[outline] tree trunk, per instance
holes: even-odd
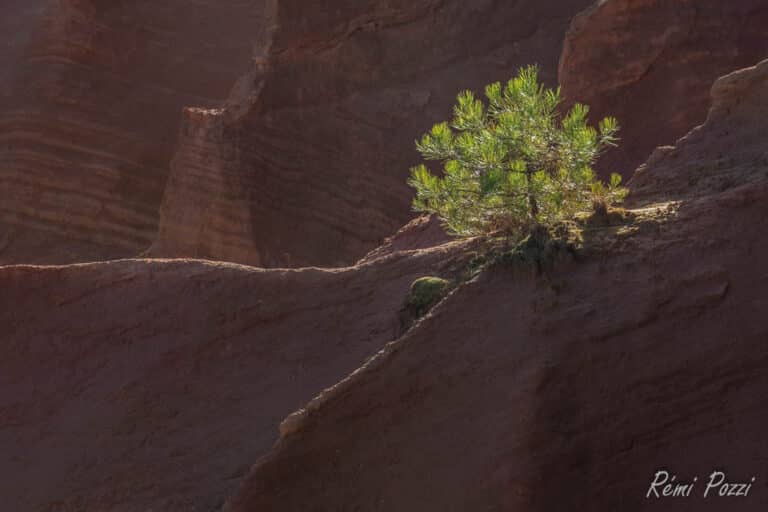
[[[537,201],[533,190],[532,173],[528,170],[526,170],[527,189],[530,212],[531,217],[534,223],[538,223],[538,219],[539,209]]]

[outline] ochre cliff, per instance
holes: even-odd
[[[318,510],[392,510],[409,511],[484,510],[717,510],[762,511],[768,506],[764,472],[768,448],[765,438],[768,355],[764,263],[768,258],[768,163],[763,142],[768,109],[768,63],[721,78],[713,88],[713,109],[706,124],[672,147],[656,153],[633,181],[633,221],[625,225],[585,230],[585,253],[576,258],[564,256],[541,276],[526,266],[498,266],[455,291],[423,321],[357,372],[284,421],[281,440],[270,455],[258,463],[239,494],[224,507],[228,512],[305,511],[308,503]],[[665,467],[681,479],[705,481],[714,469],[725,469],[730,482],[762,478],[748,499],[702,498],[704,482],[687,501],[645,499],[654,474]]]
[[[182,107],[190,105],[217,106],[227,97],[236,79],[249,68],[254,48],[253,35],[263,23],[263,2],[251,0],[185,2],[176,0],[113,2],[90,0],[49,1],[16,69],[0,121],[0,262],[50,261],[59,263],[137,254],[148,247],[156,234],[158,212],[177,136]],[[4,2],[0,9],[4,23],[12,23],[31,7]],[[13,27],[27,33],[30,27]]]
[[[546,82],[553,85],[564,32],[572,16],[588,5],[589,0],[524,0],[516,2],[468,2],[461,0],[336,1],[319,3],[287,0],[270,3],[274,17],[267,51],[257,57],[253,71],[240,81],[227,107],[218,111],[189,111],[162,206],[159,236],[150,254],[160,256],[194,256],[239,261],[268,267],[347,264],[360,258],[409,219],[411,192],[405,183],[409,167],[419,161],[412,142],[437,121],[449,117],[455,96],[462,88],[481,89],[486,83],[509,79],[521,64],[539,63]]]
[[[427,250],[393,254],[360,266],[342,269],[264,270],[241,266],[190,261],[129,260],[58,267],[0,266],[0,454],[0,491],[4,510],[65,512],[88,511],[131,512],[153,510],[188,512],[217,510],[254,462],[271,448],[280,420],[324,389],[333,385],[400,334],[400,311],[412,281],[427,274],[450,277],[464,265],[469,241]]]
[[[603,156],[597,167],[603,174],[618,172],[629,178],[637,166],[644,162],[656,146],[671,144],[705,119],[709,106],[709,88],[716,78],[768,57],[768,4],[760,0],[723,1],[719,0],[608,0],[600,2],[575,18],[565,39],[559,74],[564,96],[571,102],[578,101],[592,106],[594,120],[610,114],[616,116],[622,126],[620,146]]]

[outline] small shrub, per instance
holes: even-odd
[[[600,183],[591,167],[603,148],[615,145],[618,126],[615,118],[604,118],[596,129],[587,125],[588,107],[578,104],[563,116],[559,115],[560,91],[548,89],[539,84],[537,67],[527,67],[505,85],[496,82],[486,87],[487,106],[469,91],[459,94],[452,122],[439,123],[416,144],[424,160],[442,161],[444,173],[435,176],[423,165],[412,168],[409,183],[416,191],[414,210],[437,214],[451,233],[462,236],[473,236],[501,232],[520,240],[540,226],[551,227],[589,208],[595,201],[608,203],[621,200],[625,192],[619,188],[620,177],[614,174],[608,187]]]
[[[411,315],[416,318],[420,317],[427,313],[430,309],[444,298],[450,290],[452,284],[448,280],[436,277],[422,277],[412,283],[406,304],[406,308]]]
[[[622,179],[621,175],[613,174],[607,187],[602,181],[596,181],[591,184],[592,208],[595,215],[599,217],[607,217],[609,207],[614,204],[620,203],[627,196],[628,190],[620,186]]]

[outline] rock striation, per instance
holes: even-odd
[[[5,0],[0,10],[3,14],[0,18],[0,113],[7,106],[11,93],[11,85],[20,60],[27,45],[30,37],[42,16],[46,0]]]
[[[239,493],[224,508],[228,512],[305,510],[308,502],[319,510],[640,510],[675,509],[760,511],[768,507],[768,496],[759,490],[737,503],[702,497],[706,480],[714,469],[723,468],[732,483],[762,477],[768,450],[765,439],[768,348],[763,263],[768,257],[766,202],[768,198],[768,163],[761,140],[766,129],[768,65],[768,61],[719,79],[712,90],[713,108],[706,123],[671,148],[657,152],[631,181],[634,222],[584,231],[587,258],[562,257],[541,276],[526,266],[500,266],[456,290],[425,319],[359,370],[288,418],[275,450],[257,464]],[[646,496],[654,475],[663,466],[687,482],[698,476],[699,484],[685,504]]]
[[[715,79],[734,70],[749,66],[768,56],[768,5],[758,0],[727,2],[716,0],[685,0],[670,2],[659,0],[609,0],[598,2],[574,19],[565,40],[559,73],[563,94],[571,102],[578,101],[591,105],[595,120],[610,114],[616,116],[622,126],[620,147],[605,153],[597,167],[604,174],[618,172],[629,178],[637,166],[646,160],[655,147],[671,144],[705,120],[709,106],[709,88]]]
[[[2,263],[36,260],[62,262],[131,255],[147,249],[156,234],[159,209],[184,105],[217,106],[227,97],[235,80],[247,70],[255,48],[252,35],[263,24],[263,2],[252,0],[182,2],[177,0],[114,2],[90,0],[49,1],[17,67],[5,108],[0,114],[0,228],[10,241],[0,255]],[[31,10],[36,3],[4,2],[0,10],[3,20],[15,20],[19,14]],[[9,58],[4,49],[0,65]]]
[[[231,260],[269,267],[348,264],[360,258],[411,218],[411,192],[405,183],[409,167],[419,161],[412,142],[435,122],[449,117],[457,91],[468,88],[479,89],[489,82],[509,79],[520,65],[540,63],[544,80],[553,85],[565,30],[572,16],[588,5],[589,0],[496,2],[374,0],[309,3],[298,0],[269,2],[273,18],[266,51],[257,55],[255,67],[239,83],[226,107],[218,111],[188,111],[161,211],[159,234],[150,254],[165,257],[188,256]]]

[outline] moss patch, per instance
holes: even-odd
[[[413,282],[406,303],[406,309],[416,318],[423,316],[434,306],[447,295],[451,288],[451,284],[448,280],[436,277],[423,277]]]

